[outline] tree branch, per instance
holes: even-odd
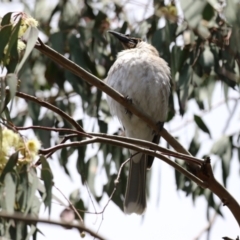
[[[69,143],[59,144],[58,145],[41,151],[43,155],[44,154],[48,154],[50,152],[58,150],[67,147],[77,147],[84,146],[91,143],[95,143],[98,142],[111,144],[117,146],[119,146],[137,151],[137,152],[141,152],[145,154],[153,156],[161,159],[168,164],[172,166],[183,174],[185,175],[202,187],[204,188],[208,187],[208,183],[201,180],[197,177],[185,169],[183,168],[175,162],[164,156],[158,151],[139,147],[134,144],[127,143],[115,140],[111,140],[98,137],[96,137],[88,140],[84,140],[79,142],[73,142]],[[179,158],[189,162],[193,161],[194,163],[196,160],[196,158],[187,155],[181,154],[178,155]],[[197,160],[203,163],[203,161],[198,159]],[[160,146],[154,145],[158,148]]]
[[[111,97],[127,109],[134,114],[144,121],[153,129],[157,132],[159,132],[159,128],[156,123],[152,121],[150,117],[141,112],[137,106],[133,104],[129,104],[129,101],[122,95],[106,84],[101,80],[85,70],[70,60],[66,58],[46,45],[39,39],[38,40],[40,44],[36,45],[35,44],[35,48],[63,67],[82,79],[101,90]],[[176,151],[189,155],[191,154],[172,136],[168,133],[166,129],[164,129],[159,133]]]
[[[17,96],[26,100],[27,100],[38,103],[38,104],[51,110],[56,113],[64,119],[66,120],[74,127],[78,130],[84,132],[85,132],[81,126],[70,116],[64,112],[60,109],[49,103],[43,100],[39,99],[36,97],[31,96],[27,94],[17,91],[16,93],[16,97]]]
[[[77,229],[81,232],[86,232],[90,234],[92,236],[98,239],[102,240],[106,239],[101,236],[83,225],[84,224],[79,223],[77,224],[61,222],[50,220],[48,219],[36,218],[29,215],[22,214],[18,213],[10,214],[6,212],[1,211],[0,213],[0,217],[4,219],[10,220],[14,220],[31,224],[44,223],[48,224],[61,226],[65,228],[73,228]]]

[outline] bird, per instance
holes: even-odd
[[[115,31],[107,31],[119,40],[123,47],[122,51],[118,53],[115,61],[109,70],[105,80],[106,84],[117,91],[129,100],[129,102],[137,106],[145,114],[162,127],[168,113],[168,101],[170,93],[170,69],[166,61],[160,57],[158,52],[155,47],[139,38],[132,37]],[[125,195],[124,206],[124,213],[130,214],[134,213],[140,215],[144,214],[146,207],[146,177],[147,169],[150,169],[153,162],[153,157],[130,150],[131,157],[128,177]],[[154,132],[145,122],[127,110],[120,104],[109,96],[107,96],[107,101],[112,115],[116,115],[123,127],[126,137],[149,141],[158,144],[160,138],[159,133]]]

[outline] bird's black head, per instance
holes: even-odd
[[[114,36],[120,41],[124,48],[125,49],[129,49],[134,48],[136,47],[138,43],[142,41],[140,38],[135,38],[128,35],[126,35],[113,31],[107,31],[110,33]]]

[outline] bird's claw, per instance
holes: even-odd
[[[127,100],[128,104],[132,104],[133,101],[131,100],[133,99],[128,96],[126,96],[125,99]],[[125,108],[125,113],[131,116],[132,114],[130,110],[129,112],[129,110]]]
[[[164,125],[164,122],[158,121],[160,122],[156,122],[158,123],[156,124],[159,130],[158,131],[157,133],[154,129],[153,131],[153,135],[154,134],[158,135],[162,130]]]

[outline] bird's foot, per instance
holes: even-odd
[[[158,121],[160,122],[157,122],[156,126],[157,125],[159,130],[156,132],[154,129],[153,134],[159,135],[158,134],[162,131],[164,124],[164,122]]]
[[[132,98],[131,98],[128,96],[126,96],[125,99],[127,100],[128,104],[132,104]],[[129,110],[125,108],[125,112],[126,114],[131,116],[132,114],[130,110],[129,112]]]

